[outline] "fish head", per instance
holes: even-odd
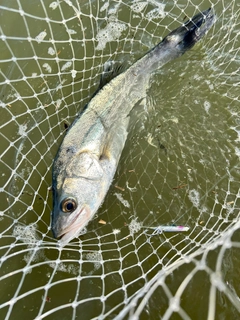
[[[52,231],[55,238],[60,238],[59,242],[61,245],[65,245],[73,239],[77,237],[92,218],[101,204],[106,193],[106,181],[104,171],[101,165],[101,162],[95,155],[85,152],[72,155],[71,159],[62,170],[55,170],[58,166],[58,161],[55,162],[53,169],[53,201],[52,224]]]
[[[193,47],[207,32],[215,22],[216,18],[211,8],[197,14],[192,18],[184,23],[184,24],[168,34],[162,42],[169,43],[170,48],[173,47],[178,49],[181,54]]]

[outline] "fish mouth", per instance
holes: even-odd
[[[70,242],[73,238],[76,238],[84,227],[88,222],[90,219],[90,211],[88,207],[83,207],[67,227],[63,229],[61,233],[57,236],[59,244],[63,246]]]

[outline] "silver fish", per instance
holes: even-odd
[[[121,70],[114,71],[117,75],[104,86],[104,77],[100,89],[92,98],[87,106],[78,116],[68,130],[57,153],[53,166],[53,198],[52,231],[55,238],[60,238],[59,243],[63,246],[79,235],[81,231],[93,217],[105,198],[114,176],[128,133],[129,114],[133,107],[145,96],[151,73],[168,62],[182,55],[201,39],[215,22],[215,16],[210,9],[198,14],[165,37],[161,42],[125,71]]]

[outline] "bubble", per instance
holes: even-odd
[[[75,30],[71,29],[67,29],[68,34],[76,34],[77,32]]]
[[[67,62],[62,66],[61,71],[65,71],[65,70],[70,68],[72,66],[72,62],[70,61]]]
[[[43,41],[47,34],[46,31],[41,31],[43,32],[40,32],[38,36],[35,37],[35,38],[37,41],[39,43]]]
[[[48,54],[50,55],[54,55],[55,53],[55,52],[54,48],[50,47],[48,49]]]
[[[189,198],[190,200],[196,208],[199,208],[200,200],[200,195],[198,191],[194,189],[193,189],[189,191]]]
[[[113,229],[113,234],[115,234],[115,235],[120,233],[121,232],[120,229]]]
[[[114,193],[114,194],[117,198],[125,207],[130,208],[130,205],[128,201],[123,199],[123,197],[121,193]]]
[[[106,1],[100,9],[100,12],[102,12],[106,10],[107,10],[108,6],[109,8],[109,3],[107,2]]]
[[[147,5],[149,3],[146,1],[142,1],[144,2],[137,2],[133,3],[131,7],[134,12],[138,13],[142,12]]]
[[[49,73],[53,72],[52,71],[52,68],[51,67],[48,63],[44,63],[43,66],[44,69]]]
[[[55,1],[53,2],[48,6],[53,10],[54,10],[58,7],[59,3],[57,1]]]
[[[21,136],[25,136],[28,134],[26,132],[27,128],[27,124],[22,124],[24,125],[19,125],[19,126],[18,134]]]
[[[208,113],[211,106],[211,103],[209,101],[205,101],[204,104],[204,108],[206,112],[207,113]]]
[[[165,10],[164,12],[165,6],[165,4],[159,4],[158,3],[157,8],[156,8],[147,13],[146,17],[150,20],[160,18],[164,18],[166,15]]]
[[[39,239],[36,233],[37,226],[30,225],[28,226],[20,225],[16,225],[13,231],[13,236],[14,236],[22,241],[22,242],[33,246]]]
[[[89,260],[89,261],[94,263],[94,269],[97,270],[101,267],[101,263],[100,263],[102,260],[102,254],[98,251],[93,251],[86,254],[86,259]]]
[[[105,28],[99,31],[96,37],[98,44],[96,48],[96,50],[103,50],[108,42],[114,41],[115,40],[119,38],[124,30],[126,30],[127,27],[122,23],[118,22],[109,22]]]
[[[132,219],[129,225],[128,225],[130,233],[132,236],[135,232],[136,233],[140,231],[142,227],[142,223],[137,221],[137,218],[133,218],[135,219]]]

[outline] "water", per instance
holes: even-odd
[[[126,59],[132,62],[159,41],[159,35],[165,35],[185,19],[180,9],[185,7],[185,2],[178,1],[169,14],[171,4],[167,4],[159,17],[149,21],[137,12],[139,4],[130,11],[131,3],[112,2],[109,6],[102,2],[81,2],[81,13],[76,2],[75,9],[62,1],[60,6],[51,1],[26,3],[22,0],[23,17],[14,11],[3,10],[1,26],[6,38],[2,38],[1,61],[1,102],[1,159],[1,222],[0,233],[1,267],[0,316],[12,319],[20,316],[30,320],[42,314],[44,319],[89,319],[103,315],[110,318],[118,315],[130,298],[160,271],[171,267],[173,262],[185,257],[219,235],[238,217],[239,208],[238,187],[239,165],[239,140],[238,89],[230,75],[237,75],[238,66],[237,61],[226,62],[232,54],[230,48],[238,49],[237,43],[232,41],[238,26],[226,35],[224,21],[235,22],[231,18],[235,3],[228,3],[232,10],[226,10],[221,16],[222,8],[227,7],[222,0],[213,7],[220,17],[215,27],[206,37],[203,42],[179,59],[167,65],[152,77],[146,101],[132,112],[129,136],[112,185],[102,206],[87,228],[87,233],[63,249],[58,249],[50,231],[51,195],[51,170],[52,162],[65,131],[64,123],[72,121],[97,88],[102,65],[108,59]],[[195,272],[196,260],[189,263],[183,259],[185,263],[161,277],[173,295],[189,274],[193,276],[181,296],[181,306],[192,319],[206,319],[209,305],[211,284],[209,271],[205,265],[203,271]],[[238,251],[234,247],[222,256],[219,247],[205,256],[204,261],[209,268],[215,269],[216,261],[221,260],[223,280],[238,293]],[[141,319],[160,318],[168,308],[171,296],[165,287],[158,287],[141,315]],[[166,234],[150,237],[146,227],[171,224],[188,226],[191,230],[186,234]],[[238,318],[236,310],[222,292],[216,298],[216,318]],[[105,16],[113,22],[111,29],[119,29],[120,40],[115,42],[114,31],[110,42],[99,41],[102,34],[98,32],[107,27]],[[177,308],[170,319],[180,319],[181,311]],[[129,227],[131,221],[135,221],[135,233],[131,237]],[[150,4],[145,13],[151,16],[154,5]],[[6,2],[5,6],[20,9],[15,3]],[[185,12],[190,16],[194,14],[191,5]],[[119,18],[121,26],[114,22],[113,15]],[[175,16],[179,19],[173,25],[169,26]],[[210,5],[206,2],[201,8],[205,9]],[[88,15],[99,16],[98,21]],[[99,224],[100,218],[107,224]],[[196,291],[199,298],[195,299]]]

